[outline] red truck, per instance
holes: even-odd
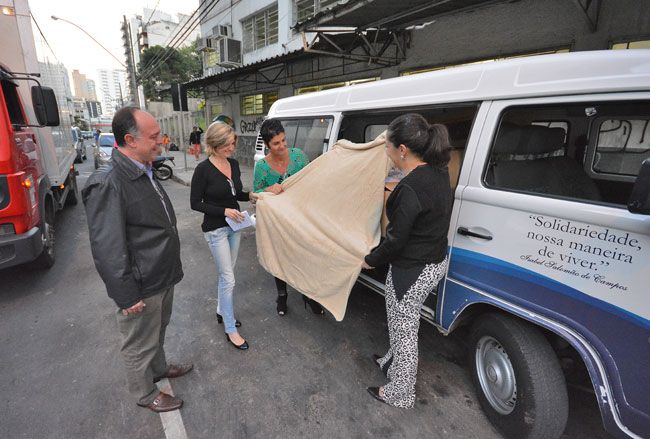
[[[54,264],[55,258],[54,250],[55,234],[54,224],[55,214],[67,204],[77,204],[78,193],[74,163],[76,153],[71,133],[71,123],[69,115],[59,111],[54,90],[41,83],[35,44],[32,32],[28,0],[0,0],[0,32],[3,42],[0,46],[0,269],[31,262],[36,266],[48,268]]]

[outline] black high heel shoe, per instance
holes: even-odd
[[[246,340],[241,344],[240,345],[236,345],[230,338],[228,334],[226,333],[225,335],[228,342],[236,348],[240,350],[247,350],[249,349],[249,345]]]
[[[223,320],[222,316],[218,313],[216,313],[216,317],[217,317],[218,324],[223,324]],[[241,322],[237,320],[236,319],[235,326],[237,327],[241,327]]]
[[[277,304],[276,309],[278,315],[283,316],[287,314],[288,313],[287,302],[287,294],[282,294],[284,295],[278,295],[276,301]]]
[[[307,306],[308,303],[314,314],[323,315],[324,311],[321,305],[317,302],[311,299],[310,299],[303,295],[303,299],[305,310]]]

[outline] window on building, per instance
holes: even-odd
[[[295,0],[295,22],[302,22],[309,19],[323,10],[330,8],[338,3],[339,0]]]
[[[253,51],[278,42],[278,9],[276,2],[272,7],[257,13],[247,18],[242,21],[243,35],[243,49],[245,53]]]
[[[381,79],[378,77],[371,77],[373,78],[368,78],[346,81],[317,85],[302,87],[295,89],[294,95],[298,95],[321,91],[326,90],[347,86],[375,81]]]
[[[559,48],[561,49],[540,51],[535,52],[497,57],[479,60],[465,63],[445,65],[441,66],[415,69],[401,72],[399,76],[405,76],[452,68],[471,65],[480,64],[497,61],[511,59],[533,56],[550,54],[561,53],[566,53],[570,51],[569,48]]]
[[[242,96],[240,104],[240,112],[242,116],[259,115],[267,114],[271,106],[278,98],[278,92],[267,92],[269,93],[264,93]]]
[[[205,51],[207,52],[203,52],[203,55],[204,67],[211,67],[217,65],[217,64],[219,60],[219,52],[215,51]]]
[[[611,49],[615,50],[636,49],[650,49],[650,39],[648,40],[640,40],[624,42],[615,43],[611,45]]]
[[[649,110],[650,102],[595,102],[513,107],[504,112],[491,151],[484,178],[486,185],[495,189],[526,193],[533,195],[609,204],[619,207],[625,207],[642,163],[650,154]]]

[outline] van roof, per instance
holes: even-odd
[[[418,105],[560,95],[632,91],[650,91],[650,50],[634,49],[578,52],[533,56],[451,68],[432,72],[378,81],[282,99],[275,102],[269,112],[269,117],[277,117],[303,115],[320,115],[338,111],[349,111],[379,108],[409,107]]]

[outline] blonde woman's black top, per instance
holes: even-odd
[[[195,169],[191,183],[190,203],[192,209],[204,213],[204,218],[201,226],[204,233],[227,225],[224,213],[226,208],[240,209],[238,201],[249,201],[249,192],[243,191],[240,168],[237,160],[228,158],[231,169],[231,179],[229,179],[207,159],[200,163]]]

